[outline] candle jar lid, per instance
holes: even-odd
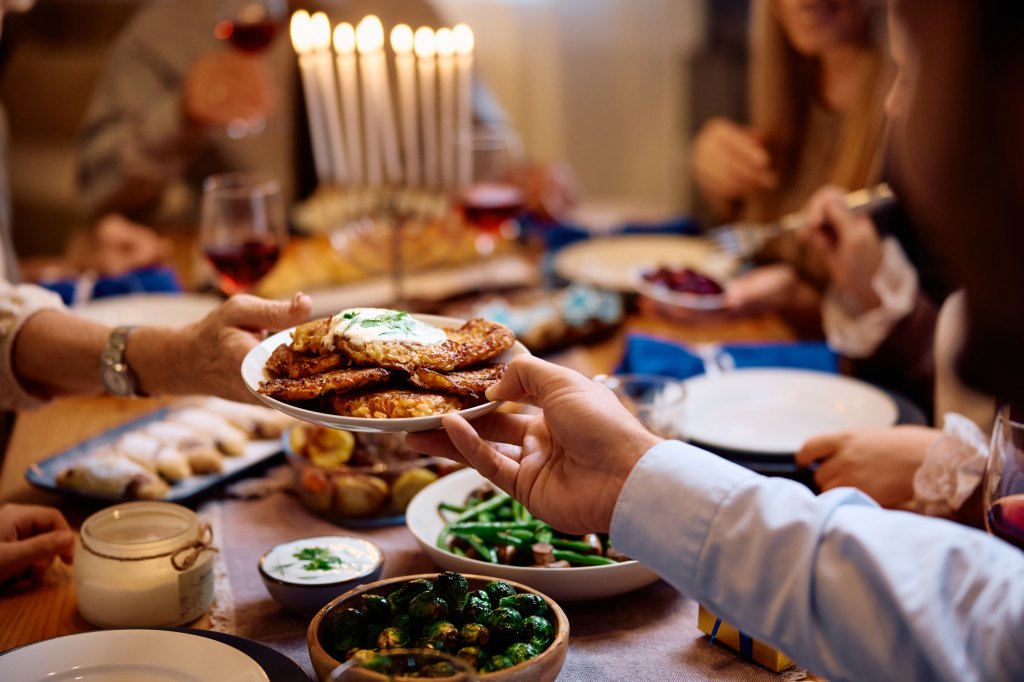
[[[161,502],[131,502],[114,506],[95,513],[86,520],[81,529],[82,542],[93,554],[124,559],[136,559],[179,548],[195,540],[200,532],[200,521],[195,512],[176,504]]]

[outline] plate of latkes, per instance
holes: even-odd
[[[381,309],[355,308],[274,334],[252,349],[242,363],[242,377],[247,387],[262,402],[300,420],[328,427],[361,432],[415,432],[440,428],[442,415],[456,412],[471,421],[496,409],[500,403],[486,400],[485,390],[500,379],[510,359],[529,352],[506,326],[480,318],[470,320]]]

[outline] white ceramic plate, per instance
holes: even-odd
[[[258,388],[260,382],[270,378],[264,369],[267,359],[279,345],[291,343],[292,328],[270,336],[250,351],[243,361],[241,370],[243,380],[250,391],[262,402],[284,413],[301,420],[323,426],[361,432],[414,432],[441,428],[441,414],[422,417],[385,419],[352,417],[309,410],[259,393]],[[460,327],[466,320],[440,316],[416,314],[414,318],[441,327]],[[500,402],[488,402],[457,412],[468,420],[472,420],[491,412],[499,406]],[[524,346],[516,340],[513,346],[493,360],[497,362],[507,362],[517,355],[530,353]]]
[[[624,293],[635,292],[634,273],[638,267],[648,268],[663,265],[674,267],[690,267],[705,273],[719,281],[725,281],[737,268],[737,261],[721,252],[713,242],[697,237],[662,235],[622,235],[580,241],[570,245],[558,252],[553,263],[556,273],[564,279]]]
[[[73,309],[76,315],[112,326],[128,325],[185,325],[200,320],[221,303],[221,299],[213,296],[186,293],[178,294],[154,293],[152,294],[134,294],[98,299]]]
[[[692,310],[709,311],[723,310],[726,306],[724,294],[716,294],[712,295],[675,291],[663,285],[645,279],[644,274],[654,270],[649,266],[642,266],[633,270],[633,287],[637,292],[663,304]]]
[[[629,592],[657,581],[658,576],[635,560],[604,566],[551,569],[500,565],[458,556],[437,547],[436,542],[446,522],[437,510],[440,502],[462,505],[472,491],[488,482],[474,470],[467,469],[447,475],[418,492],[406,509],[406,524],[421,547],[435,563],[445,569],[509,579],[530,586],[559,602],[570,601],[595,600]]]
[[[848,377],[809,370],[748,368],[734,370],[713,376],[705,375],[686,380],[687,410],[687,437],[696,442],[737,451],[765,454],[793,455],[811,436],[852,428],[892,426],[897,420],[898,408],[894,400],[878,388]]]
[[[113,682],[266,682],[268,678],[263,669],[251,658],[235,648],[214,640],[187,633],[160,630],[132,629],[90,632],[49,639],[13,650],[0,656],[0,679],[24,682],[51,682],[75,680]]]

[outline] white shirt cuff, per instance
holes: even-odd
[[[989,451],[988,438],[972,420],[955,413],[946,413],[944,417],[943,434],[929,448],[921,465],[915,473],[913,481],[914,497],[910,506],[919,512],[934,516],[951,516],[974,493],[981,480]]]

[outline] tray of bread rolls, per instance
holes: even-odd
[[[30,465],[25,474],[29,483],[40,488],[101,501],[154,500],[186,502],[229,480],[242,476],[282,451],[280,435],[294,420],[270,408],[196,396],[182,400],[97,435],[43,460]]]

